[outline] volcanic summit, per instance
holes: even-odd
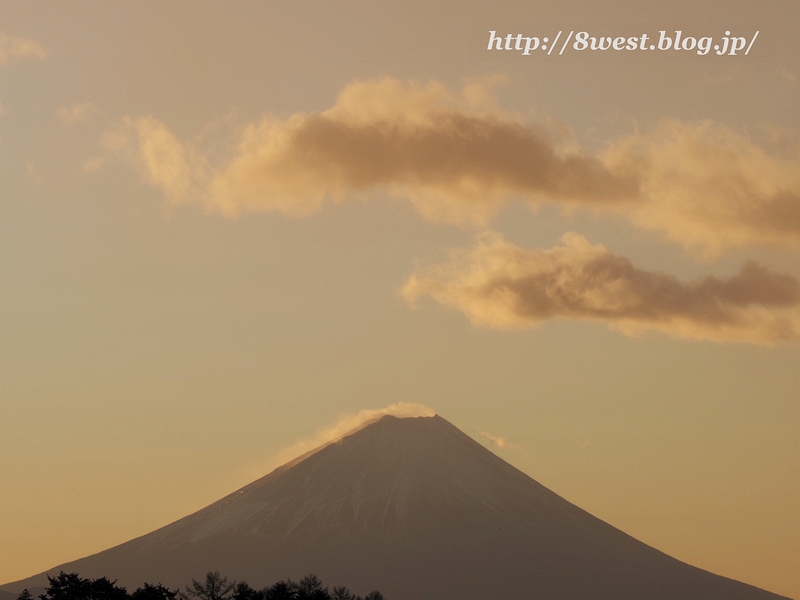
[[[495,600],[516,599],[580,600],[775,600],[781,596],[687,565],[633,538],[575,506],[510,465],[439,416],[411,418],[383,417],[340,439],[308,453],[197,512],[153,532],[97,554],[50,569],[49,574],[75,571],[86,577],[107,576],[132,589],[146,581],[178,587],[213,570],[258,586],[315,572],[324,581],[345,583],[355,591],[381,590],[389,600]],[[46,574],[2,586],[9,591],[47,585]]]

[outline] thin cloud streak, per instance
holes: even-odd
[[[403,297],[412,304],[422,296],[429,296],[438,302],[461,311],[474,325],[500,329],[518,329],[531,328],[551,319],[590,320],[599,321],[632,337],[647,331],[658,331],[674,337],[721,342],[745,342],[763,344],[800,339],[800,282],[788,275],[776,274],[753,262],[746,263],[738,274],[726,279],[709,277],[693,282],[683,282],[672,276],[636,268],[627,258],[614,255],[601,245],[593,245],[580,235],[569,233],[562,237],[563,245],[546,250],[530,250],[517,247],[496,234],[487,234],[472,249],[452,251],[448,262],[419,268],[410,276],[402,290]]]
[[[66,126],[70,126],[84,121],[93,113],[98,111],[97,107],[91,101],[69,107],[58,107],[56,110],[56,115],[61,123]]]
[[[29,57],[42,59],[46,58],[46,53],[43,47],[38,43],[32,40],[7,35],[0,32],[0,65],[4,65],[14,59],[29,58]]]

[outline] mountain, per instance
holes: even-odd
[[[50,573],[77,571],[83,576],[107,576],[132,589],[147,581],[178,587],[212,569],[257,587],[288,577],[298,578],[312,571],[329,584],[344,584],[360,594],[378,588],[390,600],[490,600],[513,599],[580,600],[774,600],[781,596],[684,564],[640,542],[561,498],[483,447],[439,416],[401,419],[387,415],[333,443],[314,450],[194,514],[109,550],[50,569]],[[45,573],[2,587],[10,592],[46,584]]]

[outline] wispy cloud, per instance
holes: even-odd
[[[341,416],[334,422],[322,428],[315,434],[309,438],[300,441],[280,451],[275,461],[276,466],[283,464],[309,451],[339,439],[345,435],[383,416],[390,415],[403,418],[416,417],[430,417],[436,414],[431,408],[415,403],[399,402],[380,409],[368,409],[360,411],[356,414],[346,414]]]
[[[638,269],[626,258],[614,255],[601,245],[593,245],[580,235],[571,232],[562,237],[563,245],[546,250],[519,248],[496,234],[488,234],[471,249],[453,251],[448,262],[419,268],[407,281],[401,292],[410,303],[426,295],[465,314],[476,325],[504,329],[530,328],[550,319],[572,319],[600,321],[631,336],[650,330],[662,332],[675,337],[723,342],[732,341],[767,344],[782,340],[800,340],[800,282],[788,275],[776,274],[753,262],[746,263],[739,273],[726,279],[711,277],[692,282],[683,282],[672,276]]]
[[[125,117],[119,126],[107,132],[104,137],[105,145],[135,166],[149,183],[161,189],[170,202],[177,205],[186,202],[197,201],[201,196],[200,187],[207,181],[208,169],[205,161],[197,155],[191,145],[182,143],[162,123],[151,117],[140,117],[136,119]]]
[[[7,35],[0,32],[0,65],[5,64],[14,59],[18,59],[31,57],[43,59],[46,58],[46,53],[43,47],[38,43],[32,40]]]
[[[60,122],[64,125],[69,126],[86,120],[92,113],[97,111],[97,107],[92,102],[85,102],[87,103],[78,104],[71,107],[58,107],[56,110],[56,114]]]
[[[792,72],[785,68],[777,67],[778,72],[783,79],[794,87],[797,87],[798,83],[798,78],[796,74]]]
[[[487,432],[481,431],[480,435],[487,439],[495,446],[502,449],[511,449],[527,453],[526,449],[523,447],[510,441],[507,437],[493,435]]]
[[[100,169],[105,163],[105,157],[101,156],[98,156],[87,159],[83,164],[82,169],[85,173],[92,173]]]
[[[28,160],[26,163],[26,169],[30,179],[36,184],[40,184],[45,181],[44,177],[38,172],[34,165],[32,161]]]

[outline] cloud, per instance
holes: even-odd
[[[327,199],[340,200],[349,193],[385,189],[393,195],[410,199],[422,214],[435,220],[484,222],[510,196],[517,194],[536,200],[550,198],[565,202],[610,202],[633,193],[631,182],[617,179],[595,157],[559,154],[545,132],[511,119],[474,109],[465,97],[457,97],[436,82],[423,86],[386,79],[377,82],[353,83],[342,92],[335,107],[320,114],[296,115],[285,121],[267,119],[245,131],[239,154],[212,182],[211,200],[228,212],[265,209],[304,214],[317,209]],[[473,85],[471,98],[478,98]]]
[[[204,160],[198,156],[190,145],[181,143],[163,124],[151,117],[139,117],[135,119],[125,117],[119,126],[107,132],[104,137],[104,144],[136,167],[144,177],[147,182],[161,189],[167,198],[175,205],[197,199],[200,193],[199,187],[207,178],[208,169]]]
[[[88,102],[69,107],[58,107],[56,110],[56,114],[60,122],[64,125],[69,126],[85,120],[91,113],[97,111],[97,107],[92,102]]]
[[[36,184],[40,184],[44,182],[44,178],[37,170],[34,165],[32,161],[28,160],[26,163],[26,169],[30,179]]]
[[[310,451],[319,447],[335,441],[356,430],[386,415],[391,415],[402,418],[417,417],[428,417],[435,416],[435,411],[423,405],[415,403],[400,402],[380,409],[367,409],[354,414],[347,414],[343,415],[333,423],[320,429],[316,434],[309,438],[298,442],[280,451],[276,463],[281,465]]]
[[[732,248],[753,245],[800,247],[800,144],[795,136],[778,136],[793,142],[771,152],[746,137],[711,121],[689,124],[667,119],[650,132],[625,137],[612,144],[604,154],[604,163],[614,172],[626,172],[640,183],[640,199],[619,211],[641,228],[664,232],[667,237],[688,247],[699,247],[712,256]]]
[[[798,78],[796,74],[786,69],[778,67],[778,70],[782,78],[786,80],[790,84],[794,87],[797,87],[798,83]]]
[[[580,152],[567,127],[552,119],[548,129],[529,123],[523,116],[503,111],[491,91],[492,82],[469,82],[459,94],[434,81],[424,84],[386,79],[346,85],[331,109],[316,113],[297,113],[283,119],[271,116],[245,127],[222,158],[212,161],[200,142],[182,142],[154,117],[125,118],[106,138],[109,146],[136,166],[148,182],[160,188],[172,204],[192,203],[232,218],[248,212],[277,212],[293,216],[308,216],[328,203],[381,192],[411,201],[423,216],[434,221],[485,224],[507,203],[521,200],[533,208],[551,202],[570,212],[580,206],[597,213],[619,214],[641,229],[660,232],[673,241],[713,256],[732,248],[756,245],[800,248],[800,143],[780,149],[759,145],[747,136],[710,121],[692,124],[667,119],[649,130],[610,141],[606,149],[593,157]]]
[[[800,282],[788,275],[776,274],[753,262],[746,263],[738,274],[726,279],[711,277],[688,283],[668,275],[638,269],[626,258],[614,255],[601,245],[593,245],[578,234],[568,233],[562,237],[563,245],[546,250],[530,250],[517,247],[496,234],[488,234],[471,249],[453,251],[448,262],[419,268],[410,276],[401,292],[412,304],[421,296],[429,296],[442,304],[458,309],[475,325],[501,329],[531,328],[551,319],[599,320],[631,337],[647,331],[658,331],[674,337],[721,342],[746,342],[763,344],[800,339]]]
[[[0,65],[5,64],[14,59],[32,57],[43,59],[46,57],[46,53],[42,46],[36,42],[31,40],[10,36],[6,34],[0,33]]]
[[[325,202],[341,202],[347,195],[362,195],[377,190],[408,199],[430,220],[483,223],[510,198],[518,194],[536,202],[548,199],[566,203],[609,204],[634,196],[636,182],[610,174],[598,158],[560,151],[555,137],[539,127],[528,125],[499,110],[485,83],[470,82],[459,95],[435,82],[423,84],[386,79],[351,84],[342,91],[334,108],[320,113],[297,113],[286,119],[268,117],[243,129],[235,154],[221,164],[197,170],[188,157],[202,155],[193,145],[181,143],[153,118],[127,119],[120,133],[135,155],[156,147],[171,155],[171,169],[196,174],[192,187],[184,179],[166,180],[158,175],[161,165],[140,160],[136,163],[151,183],[158,185],[173,202],[195,202],[229,217],[248,212],[279,212],[300,217],[318,211]]]
[[[92,173],[100,169],[105,163],[105,157],[101,156],[91,158],[87,159],[83,164],[82,168],[84,172],[88,173]]]
[[[511,449],[520,451],[525,452],[525,449],[521,446],[516,444],[509,441],[507,437],[493,435],[487,432],[480,432],[480,435],[487,439],[494,445],[499,448],[504,449]]]

